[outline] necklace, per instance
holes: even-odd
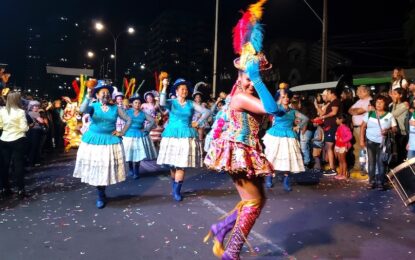
[[[176,101],[178,102],[180,106],[184,107],[187,102],[185,98],[183,101],[184,102],[182,102],[178,100]]]
[[[101,104],[101,109],[103,112],[107,112],[109,109],[109,107],[108,106],[103,104],[102,106]]]

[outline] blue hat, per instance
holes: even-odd
[[[140,100],[140,102],[143,102],[141,97],[140,94],[136,93],[134,95],[129,98],[129,102],[131,103],[136,100]]]
[[[178,78],[173,84],[173,85],[170,91],[170,94],[176,95],[176,91],[177,87],[181,85],[185,85],[187,86],[188,90],[189,93],[193,92],[192,88],[192,84],[188,81],[186,81],[186,80],[182,78]]]
[[[94,87],[93,92],[94,95],[100,91],[101,89],[105,88],[109,90],[110,94],[112,94],[114,90],[114,89],[111,85],[107,84],[104,80],[98,80],[98,82],[96,86]]]

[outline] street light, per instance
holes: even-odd
[[[95,25],[95,27],[97,31],[101,31],[105,30],[106,31],[112,36],[114,45],[114,54],[111,54],[110,58],[114,59],[114,82],[116,85],[117,81],[117,43],[118,39],[121,34],[126,33],[130,34],[130,35],[135,33],[135,29],[132,27],[131,26],[127,28],[127,30],[119,32],[118,34],[114,34],[104,26],[104,24],[100,22],[96,22]]]
[[[87,57],[89,58],[93,58],[95,54],[93,53],[95,52],[89,51],[87,53]]]
[[[130,35],[131,34],[135,33],[135,29],[133,27],[129,27],[127,31]]]
[[[104,25],[102,23],[98,22],[95,24],[95,28],[99,31],[103,30],[104,29]]]

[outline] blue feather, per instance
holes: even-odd
[[[250,40],[250,41],[256,52],[260,52],[262,50],[263,44],[263,25],[257,22],[253,27],[251,31]]]

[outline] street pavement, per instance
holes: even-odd
[[[72,177],[75,152],[62,156],[56,157],[47,164],[32,170],[26,178],[31,196],[21,201],[14,197],[0,202],[0,259],[158,259],[215,259],[211,251],[212,243],[205,244],[202,240],[207,233],[210,225],[232,208],[240,200],[228,175],[200,169],[188,171],[183,187],[184,199],[181,203],[173,201],[170,194],[171,184],[167,169],[160,168],[153,162],[142,162],[140,180],[128,179],[124,182],[107,188],[109,202],[104,210],[95,208],[95,189]],[[241,255],[243,259],[415,259],[415,214],[410,208],[406,208],[394,190],[380,191],[366,189],[363,181],[340,181],[308,172],[295,176],[292,193],[283,192],[281,183],[276,179],[274,188],[267,190],[267,202],[248,239],[252,250],[245,246]]]

